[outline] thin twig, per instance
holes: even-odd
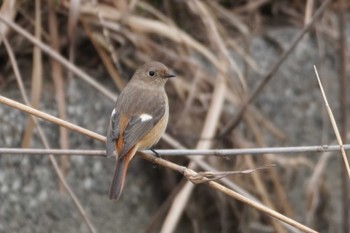
[[[340,136],[338,128],[335,120],[333,114],[326,97],[322,84],[317,71],[316,66],[314,66],[314,68],[316,75],[322,94],[327,110],[329,116],[335,133],[337,140],[340,146],[342,156],[344,160],[345,166],[350,180],[350,171],[349,162],[348,162],[341,136]]]

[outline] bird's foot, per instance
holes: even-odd
[[[161,158],[160,154],[155,150],[154,149],[150,149],[154,154],[157,158]]]

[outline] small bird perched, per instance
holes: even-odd
[[[168,99],[164,88],[165,84],[169,78],[175,77],[164,64],[157,62],[149,62],[138,68],[129,82],[118,97],[115,107],[111,115],[107,136],[106,149],[107,158],[116,156],[117,162],[115,171],[112,183],[110,187],[109,195],[110,199],[118,200],[121,194],[124,185],[127,169],[130,161],[138,150],[147,149],[157,143],[164,132],[168,122],[169,112]]]

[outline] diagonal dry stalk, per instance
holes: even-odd
[[[260,211],[292,226],[302,231],[307,232],[317,232],[275,211],[268,208],[263,205],[244,196],[243,195],[213,181],[205,183],[210,187],[224,193],[229,196],[246,204]],[[45,116],[43,119],[52,122],[59,123],[60,125],[76,131],[83,134],[100,141],[105,142],[106,138],[101,135],[80,127],[37,110],[25,105],[9,99],[4,97],[0,95],[0,103],[4,104],[17,109],[33,115],[42,117]],[[139,153],[140,157],[153,162],[154,163],[179,172],[186,175],[196,176],[197,172],[193,171],[193,170],[173,163],[153,156],[149,154]],[[198,162],[203,162],[200,158]]]
[[[338,142],[341,149],[341,153],[343,158],[347,173],[349,177],[349,181],[350,179],[350,168],[349,163],[347,158],[346,153],[344,149],[344,145],[337,126],[334,116],[327,100],[322,84],[317,71],[316,66],[314,66],[315,73],[318,81],[323,98],[327,109],[328,114],[330,118],[331,123]]]
[[[50,153],[49,158],[51,163],[62,184],[67,191],[87,225],[89,230],[93,233],[96,233],[96,230],[81,204],[79,200],[69,185],[66,181],[64,176],[60,170],[57,162],[54,156]],[[7,38],[1,35],[3,41],[8,52],[12,66],[23,98],[25,103],[30,107],[28,97],[24,88],[23,81],[20,74],[14,54],[10,45],[7,40]],[[38,121],[32,114],[31,116],[33,121],[39,133],[39,135],[44,145],[48,149],[50,149],[49,142],[48,144],[47,138]]]

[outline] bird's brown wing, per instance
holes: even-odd
[[[109,125],[106,142],[106,151],[107,157],[117,156],[119,158],[124,157],[126,153],[154,127],[164,115],[166,110],[166,100],[163,92],[151,92],[139,90],[140,88],[129,85],[122,92],[117,101],[116,106],[112,113]],[[146,114],[152,118],[150,119],[141,118],[142,114]]]
[[[164,98],[158,98],[154,97],[147,100],[143,99],[143,104],[139,105],[139,109],[134,109],[134,114],[130,116],[128,122],[125,127],[123,131],[123,139],[122,148],[118,148],[119,153],[117,158],[121,158],[154,127],[164,115],[166,110],[165,102]],[[144,118],[145,115],[149,116],[150,119]]]

